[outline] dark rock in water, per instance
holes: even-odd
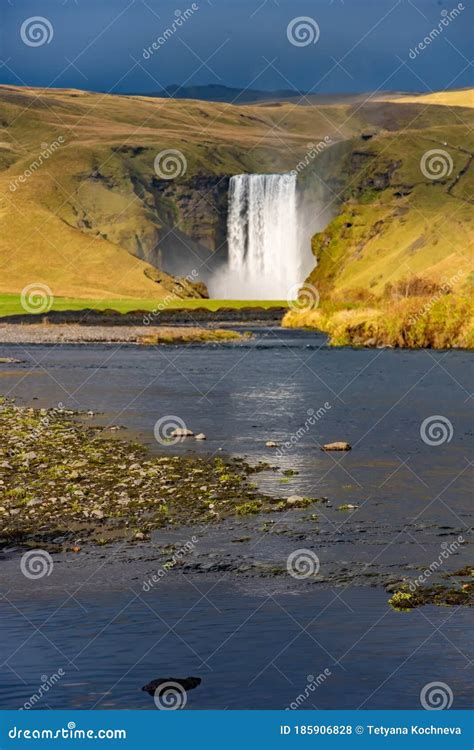
[[[192,676],[185,678],[176,678],[172,677],[160,678],[153,680],[143,687],[142,690],[153,696],[158,688],[162,687],[164,693],[168,689],[170,684],[178,685],[186,691],[192,690],[200,685],[202,680],[198,677],[193,677]]]

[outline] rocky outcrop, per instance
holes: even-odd
[[[86,233],[111,241],[157,269],[173,276],[187,277],[189,284],[201,283],[201,290],[186,296],[208,296],[204,286],[218,266],[225,261],[227,254],[226,236],[228,175],[212,176],[200,174],[174,180],[167,180],[144,174],[133,164],[133,170],[126,160],[131,154],[115,153],[116,162],[111,170],[97,169],[82,177],[77,193],[78,199],[68,206],[68,222]],[[132,156],[140,156],[141,152],[135,149]]]

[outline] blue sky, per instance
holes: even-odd
[[[431,90],[473,85],[472,52],[473,0],[463,0],[463,9],[426,48],[410,59],[410,51],[430,33],[446,12],[458,6],[454,0],[264,0],[196,0],[197,8],[147,60],[142,52],[171,28],[174,20],[193,5],[187,0],[0,0],[0,83],[62,86],[119,92],[150,92],[172,83],[191,85],[211,83],[265,89],[295,88],[301,91],[328,92],[353,92],[375,90]],[[34,47],[24,43],[20,31],[25,21],[34,16],[45,18],[53,32],[49,42]],[[310,18],[319,40],[301,46],[292,45],[287,36],[288,24],[300,17]]]

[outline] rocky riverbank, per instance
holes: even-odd
[[[0,546],[16,543],[28,545],[48,545],[55,549],[74,549],[78,538],[99,544],[105,544],[123,538],[139,540],[147,539],[153,530],[183,523],[214,523],[231,515],[241,517],[271,510],[280,510],[299,506],[261,494],[250,480],[251,474],[270,468],[266,463],[251,467],[242,460],[225,460],[221,457],[169,456],[153,457],[142,445],[115,438],[110,429],[86,425],[74,412],[58,408],[46,410],[20,407],[3,399],[0,403]],[[309,505],[311,500],[301,499],[301,504]]]
[[[83,551],[95,556],[103,545],[112,545],[113,557],[119,543],[126,542],[125,563],[138,559],[146,566],[146,560],[190,574],[233,572],[247,578],[288,577],[288,563],[298,552],[297,563],[313,565],[313,573],[296,567],[297,577],[308,583],[323,583],[386,586],[393,608],[402,611],[427,604],[473,604],[472,567],[431,577],[431,568],[426,575],[431,584],[422,586],[412,577],[415,567],[411,565],[409,578],[400,565],[398,575],[393,569],[341,562],[340,555],[327,557],[329,538],[319,536],[320,514],[329,510],[328,498],[276,497],[261,492],[252,477],[262,471],[279,471],[265,462],[252,467],[241,459],[225,459],[221,456],[173,455],[173,446],[163,443],[163,454],[169,449],[171,455],[152,456],[144,446],[118,438],[116,426],[106,428],[87,423],[94,414],[79,414],[62,408],[38,409],[16,406],[13,402],[0,398],[0,547],[9,555],[16,546],[65,553],[66,559]],[[324,573],[319,572],[318,557],[309,549],[315,546],[315,535],[325,559]],[[195,551],[195,534],[199,539],[199,551]]]

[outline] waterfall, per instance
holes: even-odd
[[[244,174],[231,177],[229,188],[228,231],[228,263],[211,285],[211,295],[217,297],[243,299],[287,299],[291,289],[296,297],[295,287],[303,282],[312,265],[311,252],[303,253],[300,247],[297,216],[296,175],[291,174]]]

